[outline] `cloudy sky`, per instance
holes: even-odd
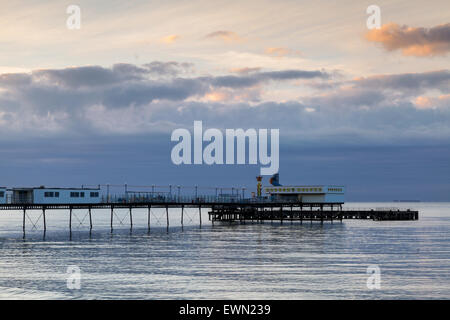
[[[194,120],[202,120],[205,128],[280,128],[280,181],[285,184],[341,184],[347,186],[347,199],[355,201],[414,199],[426,201],[450,201],[450,1],[299,1],[175,1],[29,1],[1,1],[0,10],[0,186],[36,185],[71,186],[83,184],[127,183],[137,185],[165,184],[212,186],[245,186],[253,188],[259,165],[209,166],[175,166],[170,159],[172,129],[181,128],[192,129]],[[368,29],[366,8],[374,3],[381,8],[381,29]],[[76,4],[81,10],[81,29],[67,28],[67,7]]]

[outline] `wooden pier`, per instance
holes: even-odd
[[[42,216],[44,236],[47,229],[46,214],[47,210],[68,210],[68,227],[71,235],[72,231],[72,218],[74,210],[86,210],[89,217],[89,231],[93,229],[92,215],[95,209],[106,209],[110,211],[110,229],[113,233],[114,209],[128,209],[130,227],[131,231],[133,227],[133,209],[146,209],[147,215],[147,227],[150,232],[151,210],[158,208],[165,210],[167,229],[169,231],[169,208],[179,208],[181,215],[181,227],[184,223],[184,209],[189,208],[198,209],[199,225],[202,226],[202,209],[209,209],[209,219],[212,223],[216,222],[275,221],[301,221],[321,221],[341,221],[345,219],[369,219],[377,221],[388,220],[418,220],[418,211],[407,209],[387,208],[365,209],[342,209],[342,203],[306,203],[290,202],[256,201],[249,199],[229,202],[213,201],[206,202],[193,200],[189,201],[161,201],[139,202],[109,203],[61,204],[20,204],[16,203],[0,204],[0,211],[13,210],[21,212],[23,216],[23,237],[25,237],[27,212],[31,210],[41,211]]]
[[[337,220],[341,221],[344,219],[369,219],[377,221],[388,220],[418,220],[418,211],[408,209],[402,210],[395,208],[361,209],[342,209],[342,204],[284,204],[273,204],[261,206],[237,205],[226,204],[226,205],[213,206],[209,213],[210,221],[226,221],[230,222],[237,221],[300,221],[320,221],[320,222]]]

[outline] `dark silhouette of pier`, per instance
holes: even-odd
[[[369,219],[377,221],[388,220],[418,220],[419,215],[417,211],[409,209],[387,208],[364,208],[346,209],[342,207],[343,203],[306,203],[291,201],[281,201],[268,198],[237,198],[225,199],[218,197],[160,197],[152,199],[146,198],[124,198],[119,201],[107,199],[99,203],[74,203],[60,204],[12,203],[0,204],[0,211],[11,210],[20,211],[23,215],[23,234],[25,238],[27,211],[36,210],[42,211],[44,236],[47,229],[46,214],[47,210],[68,210],[68,227],[71,235],[73,210],[84,209],[88,211],[90,232],[93,228],[92,217],[94,210],[101,209],[110,210],[110,228],[113,233],[114,209],[129,209],[130,230],[133,228],[133,209],[147,209],[147,227],[150,231],[150,222],[151,210],[155,208],[165,209],[167,227],[169,231],[169,208],[178,208],[181,213],[181,226],[184,222],[184,210],[189,207],[198,209],[200,228],[202,224],[201,215],[203,209],[208,209],[209,221],[213,222],[238,222],[255,221],[259,222],[268,221],[297,221],[301,223],[305,221],[325,223],[323,221],[341,221],[345,219]]]

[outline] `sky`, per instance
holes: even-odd
[[[260,165],[174,165],[171,160],[171,133],[178,128],[193,130],[193,121],[202,121],[205,128],[229,129],[274,128],[280,131],[280,182],[287,185],[318,184],[346,185],[348,201],[382,201],[401,200],[450,201],[450,2],[446,1],[243,1],[58,1],[0,1],[0,186],[70,186],[106,184],[156,185],[244,186],[253,191]],[[367,8],[375,3],[380,9],[380,27],[369,29]],[[70,29],[67,24],[74,12],[67,10],[72,4],[80,8],[80,29]]]

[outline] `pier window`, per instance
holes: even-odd
[[[90,197],[99,197],[99,192],[90,192]]]
[[[54,192],[45,192],[44,195],[44,197],[54,197]]]
[[[80,192],[80,197],[83,197],[84,199],[84,194],[85,196],[84,192]]]
[[[59,197],[59,192],[55,192],[55,197]]]
[[[4,197],[5,193],[4,191],[0,191],[0,197]]]
[[[78,192],[70,192],[70,197],[75,198],[76,198],[80,197],[80,193]]]

